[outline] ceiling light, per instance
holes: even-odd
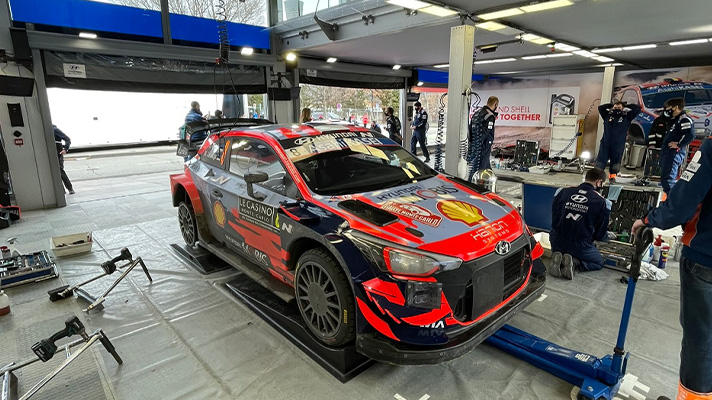
[[[482,60],[480,61],[475,61],[474,64],[488,64],[493,63],[496,61],[494,60]]]
[[[474,25],[478,28],[480,28],[491,31],[495,31],[500,30],[506,28],[506,26],[497,22],[493,21],[487,21],[489,22],[485,22]]]
[[[519,15],[525,12],[518,8],[511,8],[509,9],[478,15],[477,17],[484,20],[490,20],[504,18],[512,16]]]
[[[655,44],[648,44],[644,45],[640,45],[630,46],[623,47],[623,50],[629,51],[632,50],[649,49],[651,48],[655,48],[658,46]]]
[[[417,83],[417,86],[423,86],[424,84],[424,82],[420,81]]]
[[[596,55],[596,54],[589,51],[583,50],[578,50],[573,52],[574,54],[589,58],[597,56]]]
[[[611,62],[615,60],[613,59],[608,57],[602,56],[593,57],[593,59],[594,59],[601,62]]]
[[[524,60],[531,60],[547,58],[547,55],[536,55],[534,56],[527,56],[521,58]]]
[[[291,52],[290,52],[285,55],[286,62],[287,61],[291,61],[289,62],[295,61],[297,57],[295,53]]]
[[[547,58],[555,58],[562,57],[573,56],[573,53],[553,53],[555,54],[551,54],[547,55]]]
[[[335,63],[337,60],[338,59],[334,57],[330,57],[325,61],[328,63]]]
[[[449,64],[437,64],[439,65],[434,65],[435,68],[448,68],[449,66]]]
[[[401,67],[402,66],[397,64],[393,66],[392,69],[395,70],[399,70]]]
[[[573,2],[569,0],[554,0],[550,1],[544,2],[520,7],[520,9],[526,12],[534,12],[552,9],[566,6],[573,5]]]
[[[97,34],[96,33],[86,32],[80,32],[78,35],[79,37],[89,39],[95,39],[97,38]]]
[[[580,48],[563,43],[556,42],[554,46],[555,49],[569,52],[572,51],[576,51],[580,50]]]
[[[430,4],[422,1],[414,0],[387,0],[387,3],[405,8],[412,10],[418,10],[422,8],[430,6]]]
[[[484,45],[479,47],[478,49],[484,54],[495,52],[498,48],[498,45],[496,44],[492,44],[490,45]]]
[[[604,67],[617,66],[621,66],[624,64],[620,63],[606,63],[608,64],[602,64],[597,66],[600,67]]]
[[[254,53],[254,49],[250,47],[243,47],[240,52],[241,52],[241,55],[246,56],[252,55]]]
[[[441,6],[431,5],[431,6],[421,9],[420,11],[433,15],[441,17],[445,17],[453,15],[458,14],[458,12],[453,10],[442,7]]]
[[[694,40],[690,40],[680,41],[670,42],[669,45],[674,46],[682,45],[697,44],[704,43],[708,42],[708,39],[696,39]]]
[[[531,42],[536,44],[540,44],[542,45],[551,43],[553,40],[546,38],[541,37],[541,38],[533,40]]]
[[[617,52],[624,50],[620,47],[614,47],[612,48],[606,48],[596,49],[592,50],[592,52],[597,53]]]
[[[497,59],[493,61],[496,63],[507,62],[511,62],[516,61],[516,58],[506,58],[502,59]]]
[[[520,37],[522,40],[531,41],[541,38],[539,35],[532,34],[530,33],[526,33],[528,34],[524,34]]]

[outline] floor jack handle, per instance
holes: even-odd
[[[623,311],[616,345],[611,366],[611,370],[618,373],[622,373],[625,352],[624,346],[631,314],[637,280],[640,276],[641,265],[643,254],[647,249],[653,240],[653,232],[651,228],[647,227],[643,227],[637,233],[635,237],[635,251],[632,257],[627,289]]]

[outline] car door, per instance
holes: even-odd
[[[238,136],[231,138],[228,169],[232,179],[223,188],[225,192],[224,203],[227,207],[228,221],[226,228],[226,237],[228,245],[234,250],[251,259],[260,266],[277,273],[284,277],[288,276],[286,262],[283,258],[280,231],[282,224],[279,219],[278,208],[282,202],[294,202],[297,193],[295,185],[274,150],[265,142],[254,138]],[[266,181],[253,184],[250,192],[245,175],[264,173],[268,176]]]
[[[206,220],[210,231],[213,237],[223,243],[223,232],[226,218],[222,204],[223,190],[222,188],[229,179],[229,176],[226,170],[226,155],[228,149],[224,138],[218,138],[215,136],[208,139],[210,141],[208,146],[198,160],[194,159],[189,162],[189,165],[201,198],[207,216]]]

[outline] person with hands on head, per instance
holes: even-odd
[[[680,323],[683,331],[678,399],[694,400],[692,399],[712,400],[712,245],[712,165],[712,135],[704,142],[693,158],[677,184],[673,187],[667,200],[649,212],[645,218],[635,221],[632,230],[634,234],[644,226],[667,229],[680,225],[685,229],[682,239],[683,248],[680,263]]]
[[[683,98],[674,98],[666,101],[664,110],[662,114],[670,120],[668,130],[663,139],[660,157],[661,173],[661,183],[664,191],[663,200],[664,201],[677,181],[678,169],[687,156],[687,146],[694,138],[694,124],[691,118],[684,112],[685,102]]]
[[[422,105],[419,101],[414,103],[415,114],[412,121],[411,126],[413,133],[411,140],[411,153],[417,157],[417,153],[416,144],[419,143],[425,157],[425,163],[430,162],[429,153],[426,146],[426,137],[428,121],[428,114],[422,107]]]
[[[604,170],[610,160],[609,175],[609,181],[615,184],[615,178],[620,170],[622,158],[625,146],[628,130],[632,122],[641,110],[641,106],[636,104],[625,104],[620,101],[616,101],[613,103],[603,104],[598,107],[599,112],[604,124],[604,129],[603,136],[600,142],[599,151],[595,163],[595,167]]]

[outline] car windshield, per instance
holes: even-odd
[[[707,104],[712,104],[712,89],[707,89],[699,88],[701,89],[678,90],[655,93],[643,95],[644,106],[649,109],[657,109],[664,108],[664,103],[668,100],[674,98],[684,98],[685,100],[686,107]]]
[[[342,195],[359,193],[397,186],[426,179],[438,175],[435,171],[401,147],[394,144],[365,144],[360,142],[352,143],[347,139],[339,146],[323,147],[321,151],[315,149],[305,155],[303,150],[305,146],[289,149],[287,152],[305,182],[314,193],[322,195]]]

